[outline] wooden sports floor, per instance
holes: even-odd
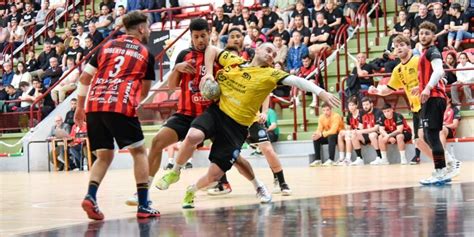
[[[474,236],[474,162],[463,162],[461,173],[451,184],[444,187],[420,187],[417,181],[431,174],[433,167],[431,163],[426,162],[415,166],[390,165],[386,166],[291,168],[284,169],[287,181],[293,192],[292,196],[284,197],[276,193],[271,204],[259,204],[251,184],[233,169],[229,173],[229,180],[233,189],[232,193],[224,196],[212,197],[201,191],[195,200],[196,210],[182,211],[181,204],[185,188],[206,171],[203,167],[183,171],[179,182],[166,191],[160,191],[153,187],[151,193],[154,207],[160,210],[162,217],[151,220],[136,220],[135,208],[124,205],[125,200],[136,191],[132,170],[111,170],[106,176],[98,192],[98,203],[105,216],[105,222],[90,222],[79,206],[87,188],[88,172],[37,172],[33,173],[19,172],[0,172],[0,236],[192,236],[342,236],[353,235],[370,236],[422,236],[443,235]],[[257,176],[272,190],[272,175],[269,169],[256,169]],[[158,177],[164,173],[160,170]]]

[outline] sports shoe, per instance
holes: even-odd
[[[414,156],[410,162],[410,165],[416,165],[420,163],[420,157]]]
[[[171,170],[173,168],[173,164],[172,163],[168,163],[166,167],[165,166],[164,170]]]
[[[256,191],[257,191],[256,195],[260,200],[261,203],[267,203],[271,202],[272,198],[268,191],[264,185],[258,187]]]
[[[185,169],[189,169],[193,168],[193,166],[191,162],[187,162],[184,167]]]
[[[279,182],[277,178],[275,178],[273,183],[273,187],[272,194],[277,194],[281,193],[282,190],[281,189]]]
[[[183,201],[182,208],[186,209],[190,209],[194,208],[194,202],[195,192],[190,190],[192,186],[188,186],[187,191],[186,189],[185,197]]]
[[[207,191],[208,195],[215,196],[223,195],[228,194],[233,191],[232,190],[231,187],[229,183],[224,183],[218,182],[218,184],[217,185],[213,187],[208,189]]]
[[[325,167],[333,166],[335,163],[330,159],[329,158],[325,163],[324,161],[324,164],[321,165]]]
[[[254,151],[249,155],[252,156],[258,156],[256,157],[261,156],[262,156],[263,153],[260,151],[256,150]]]
[[[158,217],[160,216],[160,212],[159,211],[154,209],[150,207],[148,207],[138,206],[137,213],[137,218],[149,218]]]
[[[137,193],[134,193],[134,195],[126,200],[125,204],[129,206],[138,206],[139,204],[138,197]],[[151,206],[153,202],[150,200],[148,200],[148,205]]]
[[[313,161],[311,164],[310,162],[310,167],[315,167],[319,165],[321,165],[321,160],[317,160]]]
[[[281,186],[281,192],[283,196],[290,196],[292,192],[288,185],[286,183],[282,183]]]
[[[167,190],[171,184],[176,183],[178,180],[179,182],[180,175],[181,174],[173,170],[166,174],[155,183],[156,188],[157,188],[161,190]]]
[[[399,162],[403,165],[407,165],[408,163],[407,158],[406,160],[406,156],[405,158],[401,158],[401,162]]]
[[[383,159],[379,157],[377,157],[374,161],[370,162],[370,165],[388,165],[389,163],[388,161]]]
[[[357,156],[356,160],[349,164],[352,166],[360,166],[364,165],[364,162],[362,158],[358,157]]]
[[[97,204],[96,200],[93,199],[90,195],[86,195],[82,203],[82,207],[85,212],[87,213],[88,217],[89,218],[95,220],[102,220],[104,219],[104,215],[103,214],[100,210]]]
[[[452,179],[456,177],[460,174],[461,164],[462,163],[458,160],[454,159],[453,161],[447,163],[447,174],[448,178]]]
[[[424,179],[420,180],[420,184],[425,185],[443,185],[451,181],[451,180],[447,175],[447,169],[445,168],[441,169],[436,169],[432,174],[432,176],[426,179]]]

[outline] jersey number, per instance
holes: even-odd
[[[111,70],[109,73],[109,77],[111,77],[112,78],[117,76],[120,71],[121,67],[123,64],[125,60],[126,59],[122,56],[117,56],[114,61],[115,63],[114,70]]]

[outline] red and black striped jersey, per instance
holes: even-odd
[[[199,85],[201,79],[206,73],[204,62],[204,52],[199,51],[189,48],[184,50],[179,53],[176,60],[176,64],[187,61],[196,69],[196,74],[181,73],[180,78],[180,84],[181,92],[178,103],[178,108],[177,113],[183,114],[189,116],[197,117],[213,102],[204,98],[203,98],[200,92]],[[221,68],[215,65],[214,65],[214,74]]]
[[[403,125],[403,131],[406,132],[410,132],[411,134],[411,129],[407,123],[406,120],[401,114],[394,112],[393,115],[394,116],[390,119],[386,118],[384,114],[382,114],[381,118],[379,121],[379,125],[382,126],[387,133],[391,133],[395,131],[397,128],[397,126]]]
[[[88,66],[91,66],[97,69],[92,81],[88,95],[86,109],[87,112],[114,112],[123,114],[130,117],[136,117],[136,107],[139,106],[142,87],[142,80],[155,80],[154,62],[155,63],[154,57],[142,43],[136,38],[128,35],[124,35],[115,40],[110,41],[104,44],[91,59]]]
[[[374,108],[372,111],[373,112],[368,112],[364,113],[361,117],[361,121],[363,129],[372,128],[377,124],[380,119],[382,112],[379,110]]]
[[[456,119],[461,120],[461,118],[460,111],[455,107],[452,106],[445,109],[443,120],[443,124],[446,125],[452,124],[455,118]],[[456,129],[452,129],[453,133],[453,135],[454,137],[456,133]]]
[[[349,112],[346,118],[346,124],[349,125],[351,130],[357,129],[362,119],[360,113],[357,114],[357,116],[355,116],[350,112]]]
[[[432,69],[431,61],[435,59],[442,59],[441,53],[439,51],[435,46],[431,46],[424,50],[420,58],[418,69],[418,73],[420,92],[421,93],[427,85],[433,72],[433,67]],[[438,84],[432,88],[430,97],[437,97],[446,98],[446,96],[444,80],[439,80]]]

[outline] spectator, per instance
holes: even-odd
[[[292,38],[293,44],[289,49],[287,57],[287,70],[289,70],[290,74],[296,75],[297,74],[297,70],[302,66],[302,58],[305,56],[309,55],[309,53],[308,48],[300,41],[302,40],[300,32],[295,30],[292,34]]]
[[[230,21],[229,17],[226,15],[224,15],[224,12],[222,7],[218,7],[215,11],[215,16],[213,20],[212,27],[212,32],[216,32],[222,45],[226,45],[228,36],[227,34],[228,28]]]
[[[22,14],[22,17],[20,21],[20,26],[21,26],[26,29],[28,29],[26,28],[35,24],[35,19],[36,15],[34,11],[33,10],[32,4],[27,2],[26,4],[25,2],[25,10]]]
[[[246,23],[242,13],[242,3],[241,5],[240,1],[236,1],[234,7],[234,13],[232,17],[230,18],[229,29],[238,28],[242,31],[246,31],[247,27],[246,28]]]
[[[83,24],[80,20],[80,13],[78,12],[74,12],[71,24],[70,27],[71,32],[72,30],[72,35],[75,36],[77,36],[78,32],[77,33],[77,28],[78,26]]]
[[[77,34],[76,38],[79,39],[79,45],[81,48],[85,48],[86,46],[85,40],[87,36],[88,38],[88,33],[85,33],[84,30],[84,26],[80,25],[78,25],[76,29],[77,30]],[[84,55],[86,55],[85,53]]]
[[[57,86],[56,86],[52,89],[51,94],[53,101],[57,104],[62,103],[66,97],[66,94],[76,89],[80,73],[78,69],[75,66],[75,59],[72,57],[68,57],[67,61],[67,65],[61,77],[62,79]]]
[[[332,29],[330,30],[335,30],[343,23],[342,16],[343,18],[343,14],[342,12],[337,6],[334,0],[329,0],[325,5],[326,10],[325,8],[326,15],[325,17],[327,25]]]
[[[10,27],[10,25],[12,21],[16,21],[18,23],[20,22],[22,17],[21,14],[17,10],[16,4],[15,6],[14,4],[10,6],[10,12],[7,18],[7,27]]]
[[[59,37],[56,34],[55,28],[51,27],[47,29],[47,38],[46,36],[45,41],[48,41],[51,45],[52,48],[55,49],[57,44],[63,42],[63,40]]]
[[[247,7],[243,7],[242,10],[242,14],[245,24],[245,29],[248,30],[253,23],[256,27],[258,25],[259,21],[259,19],[254,15],[256,14],[251,13],[249,8]]]
[[[422,23],[426,21],[433,21],[431,16],[428,13],[427,5],[420,3],[418,5],[418,13],[415,17],[413,23],[413,31],[412,35],[414,35],[417,40],[418,37],[418,26]]]
[[[113,22],[113,17],[108,6],[107,5],[103,5],[101,8],[101,14],[98,19],[98,20],[95,24],[96,27],[98,32],[99,32],[102,34],[103,38],[105,38],[109,35],[112,30]]]
[[[277,34],[273,36],[273,43],[277,49],[277,54],[274,60],[274,62],[278,62],[282,64],[284,64],[286,61],[287,56],[288,52],[288,48],[284,43],[281,35]]]
[[[90,23],[88,29],[89,27],[89,37],[90,35],[93,40],[93,43],[94,47],[100,44],[104,39],[104,38],[100,32],[98,32],[96,27],[95,23]]]
[[[60,78],[62,74],[62,71],[60,66],[59,68],[58,58],[54,57],[52,57],[48,60],[50,61],[50,66],[45,72],[42,78],[42,84],[44,85],[45,89],[49,88],[49,87],[54,85]]]
[[[120,34],[125,34],[125,29],[123,28],[123,24],[122,19],[126,12],[125,11],[125,7],[122,5],[120,5],[117,9],[116,17],[115,18],[113,24],[113,28],[114,30],[119,29]]]
[[[235,8],[233,2],[232,4],[232,0],[224,0],[224,4],[222,5],[223,13],[229,17],[229,18],[233,16],[233,12]]]
[[[294,28],[292,32],[292,33],[296,31],[300,32],[300,33],[302,37],[302,43],[307,46],[308,46],[310,41],[311,31],[310,32],[309,28],[305,27],[303,23],[303,19],[301,15],[296,15],[294,19]],[[292,45],[291,41],[290,43],[290,47]]]
[[[9,41],[14,43],[15,47],[15,48],[22,44],[24,40],[25,32],[25,31],[22,27],[18,25],[18,21],[16,20],[12,20],[10,23],[10,28],[9,26],[8,30],[10,33],[10,39]]]
[[[292,19],[289,25],[290,30],[291,29],[294,28],[294,21],[297,15],[300,15],[302,18],[302,22],[304,27],[310,28],[311,26],[310,12],[309,11],[305,6],[305,4],[303,0],[298,0],[296,3],[295,8],[292,13],[291,15],[291,19]]]
[[[46,17],[49,12],[49,3],[46,1],[45,1],[41,3],[41,9],[36,13],[35,22],[35,31],[38,31],[44,26]]]
[[[276,0],[274,12],[276,12],[282,20],[282,21],[284,24],[284,28],[287,28],[289,23],[290,15],[292,13],[295,8],[296,0]]]
[[[70,133],[70,129],[69,125],[63,122],[63,118],[60,116],[56,116],[54,119],[54,123],[55,123],[52,127],[49,134],[48,139],[49,140],[51,141],[57,139],[67,139]],[[64,147],[62,146],[58,146],[56,150],[56,155],[58,156],[59,166],[58,165],[59,170],[63,170],[64,168]],[[70,169],[73,163],[74,162],[69,162],[69,167],[66,168]]]
[[[73,126],[75,122],[74,121],[74,115],[76,110],[77,104],[77,100],[76,98],[72,98],[70,101],[70,109],[66,114],[65,119],[64,121],[71,127]]]
[[[380,120],[381,114],[380,110],[374,108],[373,102],[367,97],[363,97],[361,101],[362,101],[363,114],[359,123],[359,126],[352,137],[352,144],[355,151],[356,151],[357,157],[355,161],[350,164],[354,166],[364,165],[364,161],[362,157],[361,149],[361,145],[366,145],[371,144],[375,150],[377,154],[377,159],[381,159],[381,152],[379,148],[378,141],[378,136],[379,128],[378,121]]]
[[[324,162],[323,166],[330,166],[334,164],[338,133],[344,128],[342,118],[339,114],[332,111],[331,107],[327,103],[323,103],[322,108],[322,115],[319,116],[318,125],[317,129],[312,135],[313,144],[315,152],[315,160],[309,165],[313,167],[317,165],[322,162],[321,151],[321,144],[329,144],[329,159]]]
[[[86,57],[88,56],[91,51],[92,51],[94,47],[93,43],[93,39],[89,36],[88,35],[85,39],[85,47],[83,53],[85,58]],[[90,58],[84,61],[87,61],[84,63],[87,63],[88,62]]]
[[[27,71],[26,70],[25,64],[22,62],[18,62],[17,66],[17,70],[15,72],[11,85],[15,87],[13,88],[19,89],[19,86],[20,82],[25,81],[29,83],[31,83],[31,78],[32,80],[31,74]]]
[[[374,68],[371,64],[366,63],[367,58],[365,54],[360,52],[357,56],[357,60],[355,62],[356,66],[353,71],[352,73],[356,75],[358,80],[359,88],[363,90],[367,90],[371,85],[374,85],[374,81],[371,77],[367,77],[367,75],[372,74],[373,74]]]
[[[265,35],[259,31],[259,29],[255,27],[250,27],[249,30],[249,37],[251,41],[251,43],[250,47],[253,49],[255,49],[257,47],[257,43],[258,41],[262,42],[266,42],[266,40],[267,40]]]
[[[448,47],[453,47],[453,41],[454,39],[454,49],[458,50],[461,43],[463,39],[469,39],[474,38],[472,34],[469,30],[469,24],[470,20],[466,14],[461,11],[461,7],[459,3],[453,3],[450,7],[451,18],[450,23],[448,38]]]
[[[210,45],[217,47],[221,47],[219,39],[219,36],[217,32],[211,32],[210,35]]]
[[[56,48],[57,58],[60,59],[62,58],[64,54],[66,49],[64,43],[61,42],[57,44]]]
[[[83,147],[85,142],[86,141],[82,139],[87,137],[87,127],[86,123],[81,123],[83,124],[74,124],[71,129],[69,136],[72,140],[72,141],[68,143],[69,150],[71,155],[70,158],[73,164],[71,165],[71,169],[74,171],[83,169],[82,165],[84,156],[83,158]]]
[[[36,77],[41,78],[46,70],[50,67],[49,61],[51,57],[57,57],[56,51],[53,49],[51,44],[49,41],[45,41],[43,49],[43,52],[39,55],[38,60],[39,69],[31,72],[32,77]]]
[[[22,92],[20,97],[19,98],[21,101],[20,106],[17,110],[17,112],[21,112],[28,111],[33,101],[29,95],[28,94],[31,90],[30,83],[26,82],[27,81],[22,81],[21,83],[20,81],[19,87],[21,91]]]
[[[12,81],[13,81],[14,73],[12,69],[12,65],[10,61],[5,61],[3,64],[3,74],[1,78],[1,83],[5,88],[7,85],[11,85]]]
[[[451,154],[446,147],[447,143],[447,139],[451,139],[456,137],[456,130],[458,127],[461,119],[461,115],[459,110],[454,106],[453,106],[451,98],[451,94],[447,93],[447,104],[446,109],[444,113],[443,120],[443,127],[440,133],[440,139],[443,145],[445,151],[445,155],[448,163],[451,162],[460,162],[455,159],[454,154]]]
[[[316,66],[313,62],[309,55],[305,55],[302,60],[302,65],[300,69],[299,70],[298,76],[304,78],[308,77],[312,72],[316,70]],[[312,101],[309,107],[314,108],[316,107],[316,100],[317,96],[313,92],[312,97]],[[309,78],[309,80],[321,86],[320,82],[316,82],[315,76],[313,76]],[[299,105],[300,103],[299,99],[296,100],[296,105]],[[301,91],[300,95],[306,92]]]
[[[84,20],[83,25],[84,23],[84,28],[85,32],[89,33],[90,31],[89,26],[90,28],[90,23],[96,23],[97,21],[97,19],[93,14],[91,9],[86,9],[85,14]],[[133,1],[136,2],[140,2],[138,1]],[[95,27],[95,24],[94,25]]]
[[[318,14],[317,17],[317,21],[316,19],[317,24],[313,29],[311,36],[310,41],[312,45],[309,48],[310,55],[312,55],[314,59],[322,50],[326,49],[330,49],[330,33],[331,29],[330,28],[324,21],[324,15],[322,14]]]
[[[278,141],[279,135],[279,128],[277,122],[278,124],[278,117],[274,109],[270,108],[268,108],[267,115],[267,119],[265,124],[267,129],[267,132],[270,142],[274,142]]]
[[[272,32],[273,32],[277,29],[276,28],[275,24],[279,17],[276,13],[272,11],[268,4],[262,4],[262,8],[263,16],[259,19],[258,26],[261,30],[261,32],[267,36],[271,36]]]
[[[33,78],[32,81],[33,88],[29,91],[27,99],[33,102],[39,99],[47,90],[47,89],[43,87],[43,85],[39,79],[37,78]],[[41,111],[42,116],[41,119],[44,119],[55,107],[55,105],[51,98],[50,94],[47,94],[43,97]],[[39,104],[36,104],[36,108],[39,108]]]
[[[349,99],[348,104],[348,108],[349,112],[346,118],[345,129],[338,134],[338,143],[337,141],[339,152],[339,158],[338,165],[347,165],[351,164],[352,149],[352,137],[356,136],[355,131],[359,128],[359,124],[361,120],[361,114],[359,110],[359,106],[358,97],[354,96]]]
[[[50,3],[49,9],[51,10],[55,10],[55,12],[56,16],[57,16],[62,13],[65,9],[66,4],[66,0],[49,0],[49,5]]]
[[[389,32],[390,37],[387,45],[387,49],[388,51],[392,51],[394,47],[392,42],[395,37],[400,34],[402,34],[405,29],[409,29],[409,36],[407,37],[411,38],[411,31],[412,27],[410,23],[407,19],[408,15],[408,14],[405,10],[401,10],[398,14],[398,21],[393,28]]]
[[[83,56],[83,48],[80,47],[80,42],[78,38],[73,38],[72,43],[72,47],[67,48],[62,58],[62,64],[64,68],[68,65],[66,65],[66,60],[69,56],[70,57],[74,58],[75,62],[75,64],[78,64],[81,60]]]
[[[5,88],[6,94],[7,92],[7,97],[6,101],[12,101],[19,100],[19,98],[21,95],[21,91],[18,90],[11,85],[7,85]],[[7,103],[6,106],[6,111],[9,112],[15,112],[20,104],[19,102],[14,102],[12,103]]]
[[[272,94],[278,97],[290,97],[290,95],[291,87],[286,85],[279,85],[281,86],[277,86],[272,92]],[[276,61],[275,62],[274,68],[277,69],[284,71],[286,71],[283,63]],[[272,103],[272,102],[273,101],[269,102]]]
[[[276,26],[277,28],[273,33],[272,37],[274,37],[278,35],[280,36],[284,45],[288,46],[288,45],[290,41],[290,36],[289,32],[285,29],[284,23],[282,19],[278,19],[276,23]]]
[[[325,6],[323,2],[325,1],[321,0],[314,0],[314,7],[311,14],[312,24],[312,26],[316,26],[317,25],[316,18],[317,20],[317,15],[318,13],[322,13],[325,17],[327,13],[326,14]]]
[[[363,1],[361,0],[350,0],[344,5],[345,9],[343,10],[347,10],[347,12],[346,16],[347,16],[353,21],[357,20],[356,19],[356,13],[363,2]],[[369,1],[364,1],[364,2],[368,2]]]
[[[66,28],[63,30],[65,30],[63,35],[61,35],[62,42],[66,49],[72,46],[74,37],[72,32],[70,28]],[[56,46],[58,45],[57,43]],[[58,51],[57,48],[56,50]]]
[[[457,105],[461,104],[459,97],[458,90],[461,85],[464,92],[466,102],[470,104],[470,109],[473,110],[474,108],[474,104],[472,104],[474,101],[472,97],[472,93],[471,89],[472,83],[474,83],[474,70],[461,70],[456,72],[457,81],[452,84],[451,89],[452,100],[453,104]],[[469,58],[465,52],[463,52],[458,55],[459,63],[456,68],[457,69],[472,68],[474,65],[470,62]]]
[[[450,18],[445,13],[444,15],[442,4],[438,2],[438,3],[433,4],[433,10],[434,14],[432,18],[433,22],[437,27],[436,36],[436,45],[440,52],[447,46],[448,35],[450,24]]]
[[[379,121],[379,130],[380,134],[378,138],[379,142],[379,146],[381,151],[381,158],[377,158],[369,164],[374,165],[388,165],[389,163],[387,153],[387,144],[397,144],[400,155],[400,161],[403,166],[408,164],[406,157],[405,148],[405,144],[412,139],[412,132],[405,119],[401,114],[394,112],[390,104],[385,104],[382,109],[383,113]]]
[[[103,6],[107,6],[110,12],[113,12],[113,9],[115,9],[115,4],[114,0],[103,0],[99,5],[99,6],[101,10]]]
[[[446,57],[443,66],[444,69],[450,69],[451,70],[456,69],[457,65],[456,53],[452,51],[446,54]],[[456,72],[452,71],[447,71],[445,70],[445,74],[444,78],[445,80],[445,84],[450,85],[457,81]]]

